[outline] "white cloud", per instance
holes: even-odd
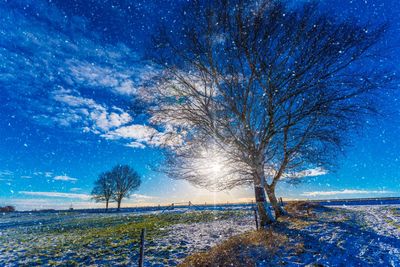
[[[72,126],[76,124],[80,125],[83,132],[92,132],[96,134],[100,134],[122,126],[132,121],[132,117],[126,112],[119,108],[114,106],[110,108],[98,103],[93,99],[82,97],[78,91],[74,90],[67,90],[63,88],[60,88],[52,93],[53,99],[63,104],[63,105],[55,110],[55,115],[51,118],[54,122],[62,126]]]
[[[12,178],[14,174],[12,171],[6,170],[1,170],[0,173],[0,181],[5,181],[10,182],[12,181],[11,177]],[[7,183],[7,185],[12,185],[9,183]]]
[[[128,113],[124,112],[120,113],[112,112],[108,112],[105,110],[95,110],[90,113],[91,120],[92,119],[93,120],[96,126],[100,129],[104,131],[106,131],[112,128],[118,127],[132,121],[131,117]]]
[[[153,199],[157,197],[151,196],[140,194],[138,194],[134,193],[136,194],[131,194],[130,197],[138,199]]]
[[[89,107],[95,109],[100,109],[103,107],[102,106],[96,103],[93,99],[85,98],[82,97],[78,95],[73,95],[74,93],[77,94],[77,91],[67,90],[63,88],[59,88],[59,89],[53,92],[53,97],[56,101],[64,103],[72,107],[80,107],[84,106]]]
[[[122,66],[118,68],[114,65],[113,67],[109,66],[105,66],[92,64],[84,61],[70,61],[68,63],[70,72],[72,77],[76,82],[85,84],[94,87],[102,87],[110,89],[116,93],[123,95],[132,95],[136,93],[136,87],[133,80],[135,76],[140,76],[141,68],[135,68],[135,71],[131,69]]]
[[[33,177],[28,175],[24,175],[22,176],[21,177],[21,178],[26,179],[30,179]]]
[[[91,198],[91,196],[87,194],[68,193],[56,192],[44,192],[24,191],[19,191],[19,194],[33,196],[40,196],[45,197],[62,198],[77,199],[86,200],[90,200]]]
[[[141,149],[145,148],[145,145],[141,143],[134,141],[131,142],[127,144],[125,144],[125,146],[133,148],[141,148]]]
[[[37,171],[33,173],[35,176],[43,176],[49,178],[53,176],[53,172],[47,171],[43,172],[39,171]]]
[[[93,205],[90,201],[92,196],[88,194],[72,193],[59,192],[33,191],[19,191],[19,194],[29,196],[33,196],[37,197],[66,199],[86,201],[86,205],[84,202],[80,202],[78,206],[88,208],[99,207],[95,204]],[[139,194],[133,194],[129,196],[132,199],[126,199],[124,202],[125,206],[129,206],[136,205],[139,203],[143,204],[152,199],[156,199],[157,197]],[[43,204],[50,208],[57,208],[57,203],[49,202],[43,199],[39,199],[40,203],[33,205],[33,208],[37,208]],[[80,190],[80,188],[71,188],[71,191],[76,191]],[[65,207],[68,205],[64,203],[59,203]],[[34,199],[32,203],[37,202],[38,199]],[[102,205],[98,206],[102,208]],[[19,201],[16,200],[12,202]]]
[[[83,97],[80,93],[86,89],[103,90],[101,94],[130,96],[136,93],[136,87],[143,82],[145,77],[149,76],[153,68],[150,63],[142,60],[137,54],[124,44],[104,44],[101,38],[86,27],[88,22],[84,17],[75,17],[70,20],[65,18],[57,7],[50,5],[45,1],[38,1],[31,4],[29,8],[36,11],[31,14],[41,14],[41,18],[27,13],[21,9],[5,6],[0,7],[3,17],[4,31],[0,37],[0,42],[10,43],[18,43],[21,49],[17,50],[6,47],[0,50],[1,68],[4,74],[0,78],[0,84],[21,111],[22,115],[26,116],[38,123],[49,126],[57,125],[100,134],[121,126],[132,121],[131,117],[127,112],[91,98]],[[50,24],[43,23],[43,19],[50,20]],[[26,60],[26,53],[33,56]],[[107,102],[107,97],[101,99]],[[17,86],[21,90],[14,90]]]
[[[282,179],[298,179],[306,177],[310,177],[317,176],[325,175],[329,172],[325,169],[320,167],[316,167],[316,168],[305,169],[305,170],[293,172],[294,171],[285,173],[282,175]],[[277,168],[269,166],[266,166],[265,169],[266,174],[268,174],[268,176],[273,177],[277,172]]]
[[[75,192],[83,190],[80,188],[71,188],[70,191]]]
[[[171,131],[164,133],[159,131],[152,127],[145,125],[134,124],[126,125],[134,120],[127,112],[115,106],[108,108],[98,103],[92,99],[82,97],[79,92],[72,90],[68,90],[61,88],[53,93],[53,98],[64,105],[58,110],[58,115],[52,118],[57,123],[63,126],[71,126],[78,123],[82,125],[82,131],[95,133],[108,140],[115,140],[122,139],[131,141],[124,146],[135,148],[143,148],[147,145],[152,146],[173,146],[181,142],[179,136],[171,134]]]
[[[119,93],[128,95],[133,94],[135,94],[137,90],[132,81],[130,80],[125,80],[121,82],[118,87],[115,88],[115,90]]]
[[[76,209],[85,209],[100,208],[104,208],[104,203],[96,203],[87,199],[82,196],[77,198],[73,197],[72,198],[56,197],[51,197],[35,198],[39,195],[31,194],[31,198],[23,198],[19,199],[15,198],[0,198],[0,206],[12,205],[16,207],[17,210],[52,209],[68,209],[72,206]],[[135,199],[126,199],[123,203],[123,207],[151,206],[154,206],[160,203],[154,203],[142,201],[139,201]],[[116,207],[116,203],[111,203],[110,208]],[[41,193],[47,193],[45,192],[38,192]]]
[[[134,205],[139,203],[143,204],[144,203],[148,203],[149,200],[152,200],[157,198],[158,197],[145,195],[135,193],[130,195],[131,200],[126,200],[125,203],[129,205]]]
[[[299,173],[298,175],[301,175],[305,177],[319,176],[328,174],[328,171],[325,169],[319,167],[317,168],[311,169],[300,172]]]
[[[159,134],[157,130],[151,127],[144,125],[139,125],[135,124],[133,125],[125,126],[106,133],[106,134],[102,135],[104,138],[113,140],[122,138],[127,139],[134,139],[141,142],[147,142],[151,140],[154,135]]]
[[[73,182],[79,180],[76,178],[71,177],[64,175],[60,175],[62,176],[56,176],[52,179],[54,180],[61,181],[71,181]]]
[[[69,209],[72,203],[74,208],[104,208],[104,203],[94,203],[87,200],[78,199],[76,200],[70,199],[67,201],[62,198],[31,198],[15,199],[17,198],[10,199],[0,198],[0,206],[11,205],[15,206],[18,211],[27,210],[53,209],[61,210],[64,209]]]
[[[285,175],[286,177],[295,178],[311,177],[316,176],[326,175],[328,172],[326,169],[319,167],[315,168],[314,168],[301,171],[293,173],[290,173]]]
[[[52,5],[39,1],[39,4],[33,4],[29,7],[35,10],[51,22],[51,27],[43,23],[43,19],[7,6],[0,7],[5,19],[3,24],[7,25],[0,37],[0,41],[17,43],[22,47],[17,51],[7,48],[0,50],[0,57],[3,63],[4,75],[0,77],[0,84],[17,104],[22,114],[37,123],[51,127],[55,125],[77,129],[85,133],[90,132],[95,134],[115,137],[118,133],[112,132],[132,122],[133,119],[129,113],[117,107],[112,107],[105,97],[98,100],[95,95],[88,98],[83,92],[90,90],[102,90],[101,95],[117,95],[130,98],[138,95],[138,88],[142,88],[145,83],[159,71],[148,61],[144,60],[124,44],[105,44],[97,34],[90,31],[87,26],[89,22],[83,17],[76,17],[72,20],[66,20],[58,8]],[[168,139],[161,134],[155,138],[144,136],[139,140],[129,138],[127,146],[132,147],[143,147],[147,144],[155,146]],[[32,58],[26,61],[26,53],[31,54]],[[38,173],[36,175],[52,176]],[[16,86],[22,90],[15,90]],[[21,97],[27,95],[33,97]]]
[[[167,132],[160,132],[154,128],[144,125],[133,124],[133,125],[124,126],[108,132],[101,136],[110,140],[123,139],[134,140],[130,143],[126,144],[126,146],[137,148],[139,147],[142,148],[146,145],[153,146],[174,146],[182,143],[182,141],[179,135],[174,133],[173,131]]]
[[[1,170],[0,173],[0,177],[8,177],[13,176],[14,173],[12,171],[6,170]]]
[[[380,190],[362,190],[346,189],[342,189],[344,190],[332,191],[319,191],[307,192],[300,194],[303,196],[315,197],[316,196],[330,196],[352,194],[386,194],[393,193],[392,191]]]

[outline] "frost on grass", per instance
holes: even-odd
[[[313,208],[313,212],[306,209],[302,215],[298,213],[296,217],[279,218],[279,223],[275,225],[268,231],[252,231],[232,238],[214,247],[210,251],[195,254],[189,257],[183,262],[182,266],[217,266],[221,265],[246,266],[400,266],[400,249],[399,206],[372,207],[368,206],[359,206],[348,208]],[[382,218],[377,221],[375,217]]]
[[[0,221],[0,266],[72,266],[76,265],[105,266],[127,266],[138,261],[138,240],[142,227],[147,229],[145,266],[174,266],[181,264],[188,266],[198,266],[192,260],[210,261],[212,266],[219,262],[228,260],[236,266],[244,266],[251,263],[261,266],[277,265],[300,266],[319,264],[326,266],[400,266],[400,206],[360,206],[333,208],[324,208],[312,207],[309,211],[306,204],[302,212],[290,211],[296,216],[281,218],[268,232],[254,231],[255,225],[252,212],[247,209],[231,211],[197,211],[138,214],[129,213],[87,214],[78,212],[3,214]]]
[[[152,266],[157,263],[165,266],[175,265],[191,252],[204,249],[231,236],[247,230],[253,226],[247,211],[211,211],[182,213],[146,214],[141,215],[124,213],[105,214],[65,213],[39,213],[11,215],[3,215],[0,225],[0,266],[24,266],[38,265],[42,266],[63,265],[120,266],[126,266],[137,262],[140,232],[142,228],[147,228],[146,245],[146,266]],[[198,242],[194,242],[196,234]]]

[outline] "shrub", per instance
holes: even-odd
[[[305,215],[310,216],[312,215],[312,211],[317,209],[321,209],[323,207],[318,203],[316,203],[304,201],[292,201],[294,202],[289,202],[286,206],[285,204],[285,209],[289,214],[296,215]]]

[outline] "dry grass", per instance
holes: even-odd
[[[295,229],[300,230],[306,227],[315,223],[315,221],[303,219],[306,217],[301,218],[292,216],[289,217],[281,218],[278,219],[278,222],[286,222],[289,229]]]
[[[272,260],[279,250],[284,247],[288,240],[289,239],[285,235],[274,232],[271,230],[260,230],[258,231],[252,231],[233,237],[218,245],[212,248],[208,251],[194,254],[186,258],[184,262],[180,266],[185,267],[208,266],[255,266],[255,263],[260,260],[264,260],[268,261]],[[264,257],[268,254],[267,259]]]
[[[304,243],[299,240],[295,245],[289,243],[287,234],[279,233],[278,227],[272,227],[267,230],[252,231],[231,238],[215,246],[208,251],[194,254],[186,258],[184,262],[179,265],[183,267],[196,267],[233,266],[237,267],[244,266],[255,266],[256,262],[265,261],[267,265],[275,266],[280,264],[279,258],[281,254],[290,251],[295,254],[302,254],[305,250]],[[277,226],[281,223],[286,224],[289,229],[301,229],[315,222],[307,218],[315,216],[313,210],[322,208],[320,204],[303,201],[297,201],[295,202],[290,202],[284,207],[290,216],[279,217]]]
[[[294,202],[290,202],[286,205],[285,206],[285,210],[290,214],[294,216],[313,216],[313,210],[322,207],[320,204],[311,202],[303,201],[292,201]]]

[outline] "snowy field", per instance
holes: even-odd
[[[300,220],[299,226],[295,223],[287,226],[279,226],[282,232],[286,233],[289,237],[292,247],[297,243],[301,243],[304,245],[300,253],[290,253],[284,257],[283,261],[290,266],[301,266],[309,264],[319,264],[323,266],[400,266],[400,205],[393,205],[381,206],[377,205],[375,206],[354,206],[332,207],[326,211],[317,212],[314,218],[304,220]]]
[[[0,266],[127,266],[137,262],[138,252],[138,240],[141,228],[147,228],[146,261],[144,266],[175,266],[191,253],[208,250],[212,246],[232,236],[255,229],[253,214],[248,208],[240,210],[197,211],[177,210],[167,213],[153,212],[144,214],[130,213],[93,213],[71,212],[45,213],[17,213],[0,215]],[[275,230],[287,234],[290,245],[303,244],[301,250],[287,251],[280,255],[279,262],[287,266],[301,266],[318,263],[327,266],[400,266],[400,205],[387,205],[385,206],[357,206],[335,207],[317,212],[308,219],[284,221],[274,226]]]

